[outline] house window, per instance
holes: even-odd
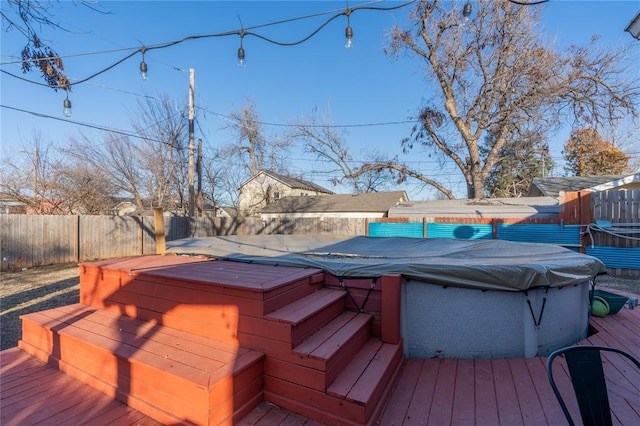
[[[280,199],[280,193],[278,192],[274,192],[273,196],[274,200],[276,200]]]

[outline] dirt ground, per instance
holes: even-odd
[[[2,350],[16,346],[21,334],[21,324],[19,319],[21,315],[79,302],[79,270],[77,264],[64,264],[38,267],[16,272],[3,272],[0,276],[0,349]]]
[[[3,272],[0,276],[0,327],[1,331],[0,350],[15,347],[21,336],[21,326],[19,318],[21,315],[79,302],[79,270],[77,264],[69,264],[65,265],[55,265],[32,268],[25,271],[11,272]],[[626,279],[603,275],[596,278],[596,286],[609,288],[624,293],[640,295],[640,279]]]

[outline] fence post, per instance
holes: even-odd
[[[160,208],[154,208],[154,228],[155,236],[156,254],[164,254],[166,250],[165,240],[164,221],[163,210],[160,206]]]
[[[76,248],[76,262],[79,263],[81,258],[81,252],[80,254],[81,246],[81,217],[80,215],[76,215],[76,236],[75,240]]]

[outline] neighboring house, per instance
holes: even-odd
[[[300,179],[282,175],[268,171],[261,171],[255,176],[243,183],[239,188],[239,209],[241,215],[250,215],[255,213],[268,204],[288,196],[296,196],[300,197],[333,194],[333,192],[323,187],[311,182]]]
[[[261,220],[269,220],[280,218],[316,217],[365,218],[376,218],[387,217],[389,210],[400,203],[407,202],[408,198],[405,191],[392,191],[388,192],[368,193],[352,195],[348,194],[342,194],[311,196],[286,196],[264,207],[260,212]]]
[[[504,198],[439,200],[410,202],[404,203],[390,209],[389,218],[406,218],[417,219],[443,217],[452,218],[508,218],[553,219],[558,218],[559,208],[558,199],[551,197],[525,197],[523,198]]]
[[[130,215],[138,213],[138,207],[134,202],[130,201],[122,201],[112,208],[113,215],[120,216]]]
[[[592,176],[588,177],[580,176],[564,177],[542,178],[534,178],[528,192],[527,197],[537,197],[542,196],[559,197],[559,192],[572,192],[588,190],[595,191],[602,191],[620,189],[640,189],[640,173],[625,176],[621,175],[615,176]]]
[[[27,205],[19,201],[16,201],[14,197],[6,194],[0,194],[0,214],[25,214],[27,210]]]

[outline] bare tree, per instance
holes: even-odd
[[[321,123],[317,111],[315,107],[311,116],[300,119],[288,133],[287,138],[292,141],[301,142],[304,150],[322,161],[323,168],[315,172],[330,176],[329,181],[336,185],[348,182],[354,193],[377,192],[387,187],[394,178],[392,171],[388,168],[384,169],[378,167],[368,168],[368,164],[383,164],[383,156],[375,152],[370,152],[366,155],[370,160],[360,165],[354,161],[346,141],[348,135],[343,131],[339,131],[332,127],[328,118],[324,118]]]
[[[45,141],[40,134],[35,134],[30,143],[32,147],[19,150],[16,155],[4,158],[2,168],[0,172],[0,189],[5,195],[27,207],[29,211],[35,214],[61,214],[66,213],[68,204],[58,191],[58,174],[60,167],[60,160],[51,141]]]
[[[225,156],[238,158],[248,172],[248,177],[256,176],[261,170],[271,170],[285,174],[286,166],[286,154],[290,144],[288,140],[272,135],[267,139],[264,133],[263,125],[259,118],[253,99],[248,99],[241,110],[230,112],[231,123],[230,127],[235,136],[235,141],[224,148]]]
[[[148,98],[139,104],[137,114],[133,114],[132,125],[136,132],[137,137],[108,133],[100,144],[86,135],[71,139],[70,145],[65,151],[69,157],[81,164],[89,165],[96,175],[95,182],[105,179],[113,189],[115,196],[133,198],[137,208],[141,211],[150,207],[162,207],[169,210],[186,212],[186,170],[187,154],[185,146],[186,128],[186,121],[180,111],[176,111],[171,101],[165,95],[158,98]]]
[[[141,152],[133,141],[127,136],[107,133],[103,142],[98,143],[90,137],[83,134],[78,137],[71,138],[69,146],[64,150],[68,156],[78,162],[87,165],[96,175],[100,175],[107,179],[116,191],[115,196],[132,196],[139,211],[144,209],[144,199],[150,194],[144,193],[144,183],[148,178],[147,173],[138,164]]]
[[[562,53],[545,43],[537,29],[541,19],[541,7],[524,7],[504,0],[473,3],[476,13],[465,23],[462,14],[463,1],[419,0],[411,14],[410,27],[404,30],[397,25],[391,32],[389,53],[393,55],[410,54],[427,67],[426,79],[438,91],[428,105],[422,107],[411,136],[403,140],[403,148],[408,151],[418,145],[439,154],[443,160],[453,162],[466,180],[468,198],[482,198],[485,180],[500,158],[500,152],[509,141],[509,134],[525,134],[535,131],[543,133],[556,128],[562,123],[571,122],[577,127],[582,123],[608,124],[628,115],[637,118],[637,107],[640,94],[638,79],[633,79],[627,54],[631,49],[605,49],[594,36],[591,45],[584,47],[572,47]],[[495,136],[492,145],[483,154],[479,143],[488,132]],[[394,163],[371,164],[368,168],[400,168]],[[430,181],[436,187],[440,182]]]
[[[57,192],[60,198],[65,200],[68,207],[68,213],[73,214],[87,214],[91,215],[102,214],[112,214],[111,210],[115,203],[117,191],[111,181],[101,174],[95,172],[93,168],[82,162],[75,160],[66,162],[68,164],[62,164],[57,175]]]
[[[166,95],[162,95],[158,98],[146,98],[138,103],[138,112],[132,122],[132,126],[141,137],[139,148],[140,154],[138,159],[140,167],[147,171],[148,179],[145,183],[145,191],[150,197],[153,206],[174,209],[180,209],[184,215],[188,208],[188,169],[187,120],[183,111],[175,109],[172,101]]]

